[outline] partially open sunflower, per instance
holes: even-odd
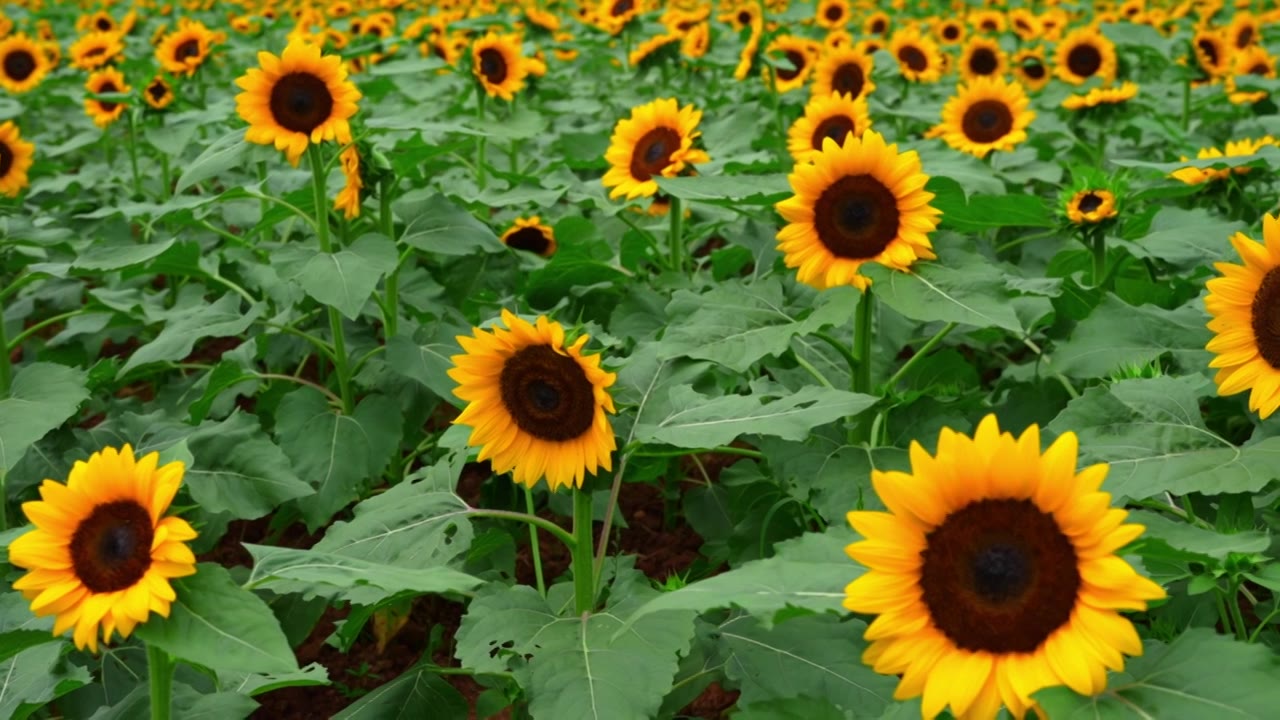
[[[472,69],[487,95],[510,101],[525,85],[525,79],[530,73],[531,61],[522,54],[520,35],[513,34],[499,34],[490,32],[472,44]]]
[[[846,137],[842,145],[827,137],[823,142],[823,150],[813,158],[812,164],[797,164],[789,178],[794,196],[778,203],[776,209],[788,224],[777,233],[778,249],[784,253],[786,267],[797,268],[797,280],[821,289],[849,284],[865,289],[870,281],[858,271],[864,263],[873,262],[901,271],[908,271],[916,260],[935,258],[928,236],[936,227],[941,213],[928,204],[935,195],[923,189],[929,177],[923,173],[916,151],[900,153],[896,145],[887,145],[880,134],[868,130],[859,137]]]
[[[164,70],[175,75],[191,76],[203,63],[207,57],[216,34],[199,22],[188,22],[175,31],[164,36],[156,49],[156,58]]]
[[[1244,264],[1220,262],[1214,266],[1223,276],[1208,281],[1205,308],[1212,317],[1207,327],[1216,334],[1205,348],[1216,356],[1208,365],[1218,370],[1215,379],[1219,394],[1225,396],[1250,391],[1248,407],[1265,420],[1280,407],[1280,220],[1269,214],[1263,218],[1263,242],[1259,243],[1242,233],[1236,233],[1230,240]]]
[[[1029,9],[1024,7],[1011,10],[1008,17],[1010,27],[1019,38],[1024,41],[1032,41],[1037,40],[1043,29],[1039,18]]]
[[[10,198],[15,197],[29,184],[28,171],[33,163],[34,147],[32,143],[22,140],[19,129],[13,121],[5,121],[0,127],[0,194]]]
[[[316,46],[298,41],[290,43],[279,57],[264,51],[258,53],[260,67],[250,69],[235,82],[244,91],[236,96],[237,112],[250,126],[245,137],[250,142],[274,146],[285,153],[289,162],[295,166],[310,144],[333,141],[346,145],[351,142],[350,119],[356,112],[361,93],[349,80],[338,56],[323,56]]]
[[[23,503],[23,511],[36,527],[12,542],[8,549],[10,562],[29,571],[12,586],[24,594],[36,616],[56,615],[52,634],[60,635],[72,627],[75,646],[97,652],[99,634],[105,643],[117,632],[125,639],[153,613],[168,617],[171,603],[177,598],[169,580],[195,574],[195,556],[186,544],[197,534],[184,519],[164,515],[179,488],[185,468],[180,461],[160,466],[158,452],[136,459],[130,445],[118,450],[109,447],[74,465],[65,484],[46,479],[40,488],[41,501]]]
[[[144,101],[151,107],[158,110],[165,109],[174,101],[175,97],[171,87],[168,82],[163,76],[157,75],[146,87],[143,92]]]
[[[789,35],[783,35],[774,39],[766,48],[766,54],[786,61],[792,67],[775,67],[767,65],[762,69],[766,83],[770,83],[778,93],[785,93],[803,86],[812,72],[818,49],[813,42],[800,37]]]
[[[85,85],[85,89],[90,93],[96,95],[131,92],[132,88],[127,84],[122,73],[113,67],[108,67],[91,74]],[[85,112],[99,128],[104,128],[119,118],[126,109],[126,104],[118,101],[87,97],[84,101]]]
[[[15,94],[24,93],[38,86],[48,71],[49,64],[45,55],[38,44],[22,32],[0,39],[0,86]]]
[[[894,698],[907,699],[923,695],[922,717],[932,719],[948,707],[955,717],[994,720],[1004,704],[1016,719],[1037,707],[1031,695],[1044,688],[1063,685],[1088,696],[1104,690],[1107,670],[1123,670],[1125,655],[1140,655],[1144,648],[1132,624],[1118,610],[1142,610],[1166,593],[1114,553],[1141,535],[1142,525],[1126,524],[1127,510],[1110,507],[1111,494],[1099,491],[1109,466],[1100,463],[1077,471],[1078,443],[1075,433],[1065,432],[1042,454],[1039,428],[1033,424],[1018,438],[1000,430],[994,414],[983,419],[972,437],[943,428],[934,456],[913,441],[910,473],[872,471],[872,485],[889,512],[849,512],[848,521],[864,539],[847,547],[847,554],[869,570],[847,586],[844,605],[851,611],[878,615],[864,633],[870,643],[862,658],[878,672],[901,676]]]
[[[90,71],[117,60],[123,53],[124,48],[119,35],[113,32],[92,32],[83,36],[73,43],[69,49],[72,64],[81,69]]]
[[[1067,35],[1058,45],[1055,52],[1055,72],[1058,78],[1073,85],[1079,85],[1092,78],[1097,78],[1110,83],[1115,77],[1117,65],[1116,51],[1113,43],[1093,28],[1085,27],[1076,30]]]
[[[872,78],[873,62],[870,56],[850,46],[827,51],[815,66],[811,91],[813,98],[826,98],[834,92],[846,94],[854,98],[866,98],[875,87]]]
[[[1117,209],[1116,198],[1109,190],[1099,189],[1084,189],[1076,192],[1069,200],[1066,207],[1066,212],[1069,220],[1077,225],[1096,224],[1117,216]]]
[[[895,33],[890,41],[889,51],[898,61],[901,74],[909,81],[924,83],[936,82],[940,78],[943,71],[943,61],[942,56],[936,45],[931,39],[924,37],[914,28],[906,28]]]
[[[465,353],[451,358],[455,366],[447,374],[459,384],[453,394],[468,403],[454,423],[473,427],[468,443],[480,448],[479,461],[490,460],[495,473],[511,472],[514,482],[533,488],[544,476],[552,492],[564,486],[581,487],[586,474],[611,470],[616,441],[607,414],[616,412],[608,389],[616,380],[616,374],[600,368],[601,356],[582,353],[589,336],[582,334],[566,347],[565,328],[541,315],[533,324],[504,309],[499,323],[491,331],[475,327],[473,335],[457,337]]]
[[[1012,68],[1015,78],[1029,90],[1036,91],[1046,86],[1051,78],[1050,73],[1045,63],[1043,51],[1038,48],[1026,48],[1017,52],[1014,56],[1012,62]]]
[[[826,138],[842,145],[848,136],[860,137],[871,125],[867,100],[863,98],[853,98],[843,93],[830,93],[824,97],[814,96],[806,106],[803,114],[790,128],[788,136],[788,150],[797,163],[809,162],[821,152]]]
[[[973,80],[982,77],[996,77],[1005,75],[1007,67],[1007,57],[997,41],[992,38],[980,35],[972,37],[966,45],[960,59],[960,73],[967,80]]]
[[[1029,107],[1029,99],[1020,84],[999,78],[980,78],[959,87],[956,95],[949,99],[942,110],[941,137],[953,148],[982,158],[993,150],[1009,151],[1027,138],[1026,129],[1036,115]]]
[[[612,189],[609,197],[614,198],[625,195],[629,199],[652,196],[659,190],[654,176],[675,177],[689,166],[710,161],[707,152],[693,146],[701,133],[696,129],[703,113],[690,105],[680,107],[674,97],[654,101],[633,109],[629,118],[621,119],[615,127],[605,158],[611,166],[602,179],[604,186]]]
[[[549,257],[555,253],[557,246],[553,228],[542,223],[540,217],[535,215],[528,218],[517,218],[509,229],[502,235],[501,240],[505,245],[514,249],[530,252],[543,257]]]
[[[890,29],[890,18],[887,13],[880,11],[876,11],[864,18],[862,25],[863,35],[885,36]]]
[[[599,0],[595,13],[595,19],[601,28],[610,34],[617,35],[640,13],[643,8],[642,3],[638,0]]]

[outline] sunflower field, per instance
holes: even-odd
[[[815,720],[937,718],[1274,719],[1280,698],[1280,402],[1280,3],[1276,0],[891,0],[0,0],[0,561],[0,718],[410,718]]]

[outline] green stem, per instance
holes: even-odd
[[[798,365],[812,376],[823,386],[830,389],[834,389],[834,385],[810,362],[797,353],[795,358]]]
[[[473,508],[464,512],[471,517],[484,517],[523,522],[548,532],[557,538],[568,548],[572,551],[576,541],[573,535],[551,522],[540,517],[533,515],[511,511],[490,509]]]
[[[836,338],[824,332],[816,332],[811,336],[826,343],[836,350],[845,360],[848,364],[850,369],[851,378],[855,376],[858,371],[859,361],[847,345]]]
[[[887,381],[886,388],[891,391],[902,378],[935,347],[951,332],[957,327],[957,322],[950,322],[931,338]]]
[[[1097,228],[1089,232],[1090,242],[1093,264],[1092,264],[1094,287],[1102,287],[1106,278],[1106,251],[1105,234]]]
[[[170,199],[172,195],[172,183],[170,161],[167,154],[161,153],[161,164],[162,182],[163,184],[161,197],[166,200]]]
[[[485,161],[485,155],[487,140],[487,135],[482,134],[477,137],[476,154],[476,176],[478,188],[482,191],[486,188],[487,183]],[[485,113],[486,93],[483,88],[478,88],[477,95],[477,118],[480,122],[479,126],[483,126]]]
[[[7,338],[5,322],[2,308],[0,308],[0,396],[6,396],[10,388],[12,376],[12,368],[9,345]]]
[[[1191,79],[1184,80],[1183,88],[1181,125],[1184,132],[1189,132],[1191,100]]]
[[[683,449],[666,451],[662,450],[652,451],[637,451],[632,454],[638,457],[654,457],[652,458],[690,456],[700,454],[723,454],[741,456],[756,459],[764,459],[764,453],[753,449],[728,446],[718,446],[713,448],[699,449]]]
[[[175,666],[173,659],[163,650],[148,644],[146,650],[148,659],[151,720],[168,720],[171,716],[171,705],[172,683]]]
[[[1242,641],[1247,641],[1248,635],[1248,630],[1239,603],[1239,583],[1233,580],[1229,585],[1229,592],[1226,600],[1230,613],[1235,625],[1237,638]]]
[[[539,594],[545,597],[546,593],[540,550],[537,534],[537,528],[533,525],[529,525],[531,556],[535,574],[536,586]],[[536,516],[532,488],[526,486],[524,489],[526,509],[529,516]]]
[[[56,324],[87,312],[84,307],[79,309],[53,316],[34,324],[20,333],[6,344],[4,338],[4,331],[0,328],[0,352],[6,360],[0,362],[0,366],[7,365],[7,361],[10,352],[20,346],[29,338],[48,326]],[[0,367],[0,395],[7,389],[5,379],[7,374],[4,369]]]
[[[683,246],[683,211],[682,200],[677,197],[671,197],[669,209],[670,218],[670,230],[669,235],[671,263],[674,270],[678,273],[684,272]]]
[[[130,160],[133,184],[133,190],[135,197],[141,197],[142,193],[141,184],[141,178],[138,167],[138,162],[136,136],[136,121],[134,112],[130,110],[125,112],[128,116],[127,131],[127,148]]]
[[[870,285],[864,289],[856,312],[852,354],[857,360],[856,368],[853,374],[851,385],[854,393],[868,394],[871,390],[871,376],[874,306],[874,296]],[[865,418],[858,420],[854,417],[849,417],[850,428],[848,437],[851,445],[867,441],[870,437],[871,421],[875,418]]]
[[[573,508],[575,542],[572,557],[575,604],[575,612],[579,615],[591,612],[594,604],[595,589],[593,567],[593,544],[592,531],[593,507],[591,491],[577,487],[574,491]]]
[[[332,253],[326,191],[325,187],[326,181],[325,167],[319,146],[312,143],[308,149],[308,153],[313,175],[313,195],[314,199],[316,228],[321,252]],[[354,411],[345,339],[341,316],[337,309],[327,305],[327,310],[334,349],[333,357],[344,413],[349,415]]]
[[[395,269],[388,275],[385,285],[384,320],[384,334],[387,341],[396,336],[398,328],[398,284],[401,265],[398,263]],[[391,206],[391,193],[394,182],[384,179],[379,190],[380,194],[380,218],[383,234],[394,243],[396,243],[394,217]]]
[[[259,185],[258,190],[263,196],[260,200],[260,222],[264,221],[269,211],[269,201],[267,197],[269,194],[267,182],[268,182],[268,167],[265,161],[258,162],[258,174]]]

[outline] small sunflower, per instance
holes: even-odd
[[[991,34],[1004,32],[1007,26],[1006,19],[1003,13],[997,10],[981,10],[968,13],[968,23],[977,31]]]
[[[29,185],[28,171],[33,163],[34,147],[32,143],[22,140],[19,129],[13,121],[6,121],[0,125],[0,194],[10,198],[16,197],[22,189]]]
[[[158,110],[166,109],[174,100],[175,96],[170,85],[163,76],[157,75],[146,87],[143,92],[144,101],[151,107]]]
[[[816,5],[815,18],[818,25],[826,29],[833,29],[842,28],[849,19],[850,11],[848,0],[820,0]]]
[[[1255,45],[1261,37],[1261,25],[1259,21],[1252,13],[1245,11],[1236,14],[1225,31],[1226,36],[1237,51]]]
[[[99,633],[105,644],[117,632],[125,639],[153,613],[168,618],[171,603],[177,598],[169,580],[195,574],[195,558],[187,544],[197,533],[181,518],[165,515],[183,479],[184,467],[180,461],[158,466],[160,454],[153,452],[137,460],[129,444],[118,450],[109,447],[74,465],[65,484],[46,479],[40,487],[41,501],[23,503],[23,511],[36,527],[13,541],[8,548],[11,563],[29,571],[12,586],[24,594],[36,616],[56,615],[52,634],[60,635],[72,627],[75,646],[97,652]]]
[[[880,134],[868,130],[860,137],[846,137],[842,145],[827,137],[823,142],[823,149],[810,163],[797,164],[789,178],[794,196],[777,204],[777,211],[789,223],[777,233],[778,249],[784,253],[786,267],[797,268],[797,280],[820,289],[845,285],[867,288],[870,280],[858,272],[864,263],[873,262],[901,271],[908,271],[916,260],[935,258],[928,235],[936,228],[941,213],[928,204],[935,195],[923,189],[929,177],[923,173],[916,151],[900,153],[896,145],[887,145]]]
[[[913,27],[895,32],[890,42],[890,52],[898,61],[901,74],[909,81],[924,83],[936,82],[941,76],[943,68],[943,59],[935,43],[928,38],[922,36]]]
[[[595,17],[601,28],[612,35],[618,35],[643,9],[641,2],[637,0],[599,0],[596,10]]]
[[[529,75],[532,62],[522,54],[520,36],[513,34],[502,35],[490,32],[472,44],[472,70],[488,95],[510,101],[525,86],[525,78]]]
[[[658,35],[639,44],[628,56],[628,63],[631,67],[635,67],[652,58],[657,58],[664,48],[675,48],[682,40],[682,35],[677,32],[669,32]]]
[[[890,28],[890,18],[888,14],[884,12],[878,11],[867,16],[864,20],[862,25],[863,35],[885,36],[888,32]]]
[[[1099,78],[1106,82],[1114,81],[1117,65],[1116,51],[1113,43],[1090,26],[1075,30],[1067,35],[1058,45],[1055,52],[1055,71],[1058,78],[1073,85],[1079,85],[1092,78]]]
[[[177,30],[164,36],[156,50],[156,58],[164,70],[175,75],[191,76],[203,64],[209,53],[215,34],[200,22],[188,22]]]
[[[1029,100],[1021,85],[998,78],[980,78],[960,87],[956,95],[948,100],[942,111],[941,136],[951,147],[981,158],[993,150],[1011,151],[1017,144],[1026,140],[1026,129],[1035,117],[1035,112],[1029,109]]]
[[[966,45],[960,60],[960,72],[965,80],[973,80],[982,77],[999,77],[1005,74],[1007,67],[1007,58],[997,41],[991,38],[982,36],[973,36]]]
[[[922,716],[931,720],[949,706],[954,717],[995,720],[1003,704],[1016,719],[1036,710],[1033,694],[1044,688],[1062,685],[1091,696],[1105,689],[1107,669],[1123,670],[1125,655],[1140,655],[1144,648],[1132,624],[1118,610],[1145,610],[1149,601],[1165,598],[1165,591],[1114,553],[1141,535],[1144,526],[1125,523],[1128,511],[1110,506],[1111,494],[1099,490],[1109,467],[1100,463],[1077,471],[1078,443],[1076,434],[1066,431],[1042,454],[1039,428],[1032,424],[1019,438],[1000,430],[994,414],[982,420],[972,438],[944,427],[934,456],[913,441],[910,451],[911,473],[871,471],[872,485],[889,512],[859,511],[848,513],[848,521],[863,539],[846,547],[848,555],[869,570],[847,586],[844,606],[851,611],[878,615],[864,633],[870,644],[862,657],[877,672],[901,676],[894,698],[907,699],[923,695]]]
[[[1019,50],[1014,56],[1012,63],[1012,68],[1016,79],[1028,89],[1034,91],[1038,91],[1047,85],[1050,79],[1050,73],[1045,64],[1044,54],[1039,48]]]
[[[940,20],[933,28],[934,35],[939,43],[945,45],[956,45],[963,41],[965,36],[965,27],[963,21],[953,18]]]
[[[732,11],[720,16],[720,19],[729,23],[736,34],[745,29],[753,29],[761,23],[761,19],[759,5],[751,0],[742,0]]]
[[[1117,87],[1105,87],[1092,89],[1086,93],[1069,95],[1062,103],[1063,108],[1075,111],[1097,107],[1101,105],[1114,105],[1124,103],[1138,95],[1139,86],[1131,81],[1126,81]]]
[[[766,55],[783,57],[792,66],[787,68],[766,65],[763,70],[766,82],[770,82],[770,74],[774,73],[773,86],[778,93],[785,93],[803,86],[812,71],[817,48],[811,41],[794,36],[782,35],[773,40],[766,48]]]
[[[539,216],[534,216],[527,218],[517,218],[509,229],[502,235],[501,240],[505,245],[514,249],[530,252],[543,257],[549,257],[555,253],[557,246],[553,228],[549,226],[542,224]]]
[[[274,146],[285,153],[290,163],[296,165],[309,144],[331,140],[344,145],[352,142],[349,120],[356,112],[361,93],[349,80],[338,56],[324,56],[316,46],[302,42],[291,42],[279,57],[262,50],[258,56],[261,67],[250,69],[235,82],[244,91],[236,96],[237,112],[250,126],[245,137],[250,142]]]
[[[1041,35],[1043,28],[1040,21],[1032,11],[1026,8],[1017,8],[1009,12],[1009,25],[1020,39],[1024,41],[1034,41]]]
[[[119,35],[112,32],[91,32],[78,39],[69,49],[73,65],[82,70],[91,71],[116,60],[122,55],[124,48]]]
[[[334,201],[334,208],[343,212],[345,218],[350,220],[360,216],[361,200],[360,193],[364,186],[361,171],[359,151],[355,145],[350,145],[341,152],[340,159],[341,168],[345,182],[344,187],[337,194]]]
[[[1277,75],[1275,58],[1259,45],[1251,45],[1235,53],[1233,74],[1226,78],[1226,89],[1229,101],[1235,104],[1249,104],[1261,101],[1270,94],[1265,90],[1251,91],[1242,91],[1238,89],[1238,78],[1250,76],[1268,78],[1275,78]]]
[[[813,84],[811,90],[813,98],[826,98],[834,92],[846,94],[855,99],[866,98],[875,87],[872,77],[873,63],[872,58],[859,50],[851,47],[828,51],[819,61],[814,68]]]
[[[1073,193],[1066,205],[1066,213],[1069,220],[1076,225],[1096,224],[1115,217],[1118,213],[1115,196],[1108,190],[1102,189],[1082,189]]]
[[[1217,78],[1227,74],[1233,63],[1232,49],[1225,37],[1219,31],[1206,28],[1196,33],[1192,41],[1192,45],[1197,63],[1203,72],[1211,78]]]
[[[839,29],[828,32],[824,38],[822,44],[824,51],[829,52],[854,47],[855,43],[852,35],[846,30]]]
[[[691,59],[697,59],[705,56],[709,48],[711,36],[709,23],[704,22],[695,25],[684,32],[681,44],[681,54]]]
[[[45,55],[38,44],[23,33],[19,33],[0,39],[0,86],[15,94],[24,93],[38,86],[48,71],[49,64]]]
[[[480,447],[478,461],[490,460],[495,473],[512,472],[514,482],[533,488],[544,476],[552,492],[563,486],[581,487],[586,474],[611,470],[616,441],[607,414],[616,412],[608,388],[615,383],[617,375],[600,367],[601,356],[582,354],[589,337],[583,333],[567,347],[564,327],[541,316],[532,324],[504,309],[500,325],[489,331],[476,327],[472,336],[458,336],[464,354],[452,356],[453,367],[447,374],[459,384],[453,393],[468,404],[453,423],[472,427],[469,444]]]
[[[675,177],[688,166],[708,162],[710,158],[704,150],[693,147],[700,134],[696,129],[703,113],[691,105],[680,107],[674,97],[654,101],[633,109],[629,118],[620,120],[615,127],[605,158],[611,166],[603,178],[604,187],[613,188],[609,197],[614,198],[624,195],[629,199],[652,196],[659,190],[654,176]]]
[[[1212,317],[1207,327],[1216,334],[1205,348],[1216,356],[1208,365],[1217,370],[1215,381],[1220,395],[1227,396],[1250,390],[1248,408],[1265,420],[1280,407],[1280,221],[1268,213],[1263,220],[1263,242],[1260,243],[1238,232],[1230,239],[1244,264],[1220,262],[1214,266],[1223,276],[1208,281],[1205,308]]]
[[[825,97],[815,96],[806,106],[803,115],[791,126],[788,136],[788,149],[797,164],[809,162],[822,151],[824,141],[828,138],[842,145],[848,136],[860,137],[871,125],[867,100],[863,98],[853,98],[843,93],[830,93]]]
[[[92,94],[97,95],[118,93],[122,94],[131,92],[132,88],[126,83],[123,74],[113,67],[107,67],[91,74],[85,85],[85,89]],[[85,112],[99,128],[104,128],[119,118],[126,108],[126,104],[118,101],[87,98],[84,101]]]

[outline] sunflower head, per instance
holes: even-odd
[[[784,62],[786,66],[766,65],[763,70],[765,83],[771,83],[776,92],[783,93],[803,87],[812,71],[818,48],[815,43],[806,39],[789,35],[783,35],[774,39],[766,48],[766,55]]]
[[[181,483],[185,467],[179,461],[160,466],[158,452],[136,459],[130,445],[118,450],[109,447],[74,465],[65,484],[46,479],[40,488],[41,501],[23,503],[23,511],[36,528],[14,540],[9,547],[10,562],[29,571],[13,585],[31,602],[32,611],[39,616],[56,615],[53,632],[56,636],[73,627],[75,646],[96,652],[99,633],[106,643],[115,632],[126,638],[154,612],[166,618],[176,597],[169,579],[195,574],[195,557],[186,544],[197,536],[185,519],[164,516]]]
[[[1011,150],[1026,139],[1026,129],[1036,114],[1029,107],[1029,99],[1020,84],[999,78],[980,78],[959,87],[956,95],[949,99],[942,111],[941,136],[953,148],[982,158],[993,150]]]
[[[813,98],[826,98],[834,92],[848,95],[854,98],[865,98],[876,88],[872,78],[873,61],[870,56],[852,47],[844,47],[827,51],[815,66],[813,83],[811,91]]]
[[[1099,78],[1106,82],[1114,81],[1117,65],[1116,51],[1113,43],[1094,29],[1087,27],[1074,30],[1058,44],[1055,53],[1055,72],[1058,78],[1073,85],[1079,85],[1092,78]]]
[[[515,93],[524,88],[526,78],[530,73],[532,61],[523,55],[520,36],[515,34],[502,35],[491,32],[475,42],[472,47],[472,70],[487,95],[510,101],[514,98]]]
[[[894,33],[890,43],[889,51],[898,61],[901,74],[909,81],[925,83],[935,82],[941,77],[943,70],[943,57],[936,45],[931,39],[921,36],[915,28],[907,28]]]
[[[1048,84],[1051,76],[1045,62],[1043,51],[1038,48],[1029,48],[1018,51],[1013,57],[1012,66],[1015,78],[1025,87],[1033,91],[1040,90]]]
[[[847,547],[849,556],[869,569],[846,587],[846,609],[877,615],[864,634],[870,643],[862,658],[878,672],[902,676],[894,696],[900,700],[923,695],[923,718],[934,718],[948,706],[956,717],[995,718],[1003,704],[1019,719],[1036,707],[1031,695],[1047,687],[1065,685],[1088,696],[1105,689],[1107,669],[1123,670],[1125,655],[1141,655],[1143,646],[1132,624],[1117,610],[1141,610],[1166,594],[1161,587],[1140,575],[1115,552],[1140,536],[1143,526],[1125,523],[1127,511],[1110,507],[1110,495],[1099,490],[1109,468],[1102,463],[1077,471],[1077,437],[1065,432],[1042,454],[1039,428],[1033,424],[1019,438],[1000,430],[994,414],[983,419],[973,437],[943,429],[934,456],[913,441],[910,472],[872,472],[872,484],[888,512],[850,512],[847,519],[863,539]]]
[[[90,32],[80,38],[72,44],[69,50],[73,64],[78,68],[90,71],[117,60],[122,54],[124,49],[120,36],[113,32]]]
[[[555,253],[557,246],[553,228],[542,223],[540,217],[535,215],[528,218],[517,218],[509,229],[502,235],[501,240],[507,246],[514,249],[531,252],[542,257],[549,257]]]
[[[12,198],[17,196],[21,190],[29,184],[28,171],[33,163],[35,145],[22,139],[18,128],[13,121],[6,121],[0,125],[0,195]]]
[[[652,196],[659,190],[654,176],[675,177],[690,166],[710,161],[707,152],[693,146],[701,134],[697,129],[702,113],[691,105],[680,107],[674,97],[654,101],[633,109],[630,117],[619,121],[614,130],[605,158],[611,166],[603,178],[603,184],[612,190],[609,196],[615,198],[624,195],[629,199]]]
[[[586,474],[610,470],[616,441],[606,413],[616,412],[608,388],[616,381],[616,375],[601,368],[599,355],[585,355],[586,334],[568,343],[564,327],[541,315],[533,324],[504,309],[500,322],[491,331],[475,327],[474,334],[457,338],[465,353],[452,358],[454,366],[447,374],[459,384],[453,393],[468,404],[454,422],[473,428],[468,444],[480,448],[478,461],[490,460],[495,473],[512,472],[513,481],[533,488],[544,477],[553,492],[562,486],[581,487]]]
[[[990,37],[978,35],[971,38],[965,47],[960,60],[960,72],[965,79],[972,80],[983,77],[996,77],[1005,75],[1007,67],[1007,59],[998,42]]]
[[[881,11],[876,11],[864,18],[862,25],[863,35],[886,36],[891,28],[891,21],[888,14]]]
[[[350,220],[360,216],[361,200],[361,191],[364,187],[364,180],[362,172],[360,152],[356,145],[352,144],[345,148],[340,154],[340,163],[344,181],[344,188],[337,193],[334,202],[334,208],[343,212],[346,219]]]
[[[933,33],[938,42],[943,45],[956,45],[963,41],[965,37],[965,25],[961,20],[954,18],[943,19],[933,25]]]
[[[821,289],[844,285],[866,288],[870,281],[858,271],[864,263],[871,262],[907,272],[917,259],[935,258],[928,235],[935,229],[940,213],[927,203],[935,196],[923,189],[929,177],[922,172],[916,151],[900,153],[896,145],[887,145],[881,135],[869,129],[859,137],[846,136],[842,145],[828,137],[811,164],[797,164],[789,179],[795,195],[777,204],[778,213],[789,223],[777,233],[778,249],[784,253],[786,266],[798,269],[797,280]]]
[[[790,128],[788,136],[788,149],[797,164],[809,162],[823,150],[824,143],[828,138],[842,145],[848,136],[860,137],[871,125],[867,101],[863,98],[852,98],[846,94],[833,92],[824,97],[815,97],[806,105],[804,113]]]
[[[123,74],[113,67],[107,67],[91,74],[85,85],[86,92],[95,95],[131,93],[132,88],[126,83]],[[105,128],[120,117],[126,109],[126,104],[117,100],[110,100],[87,97],[84,102],[85,111],[98,127]]]
[[[201,66],[207,57],[214,40],[215,34],[200,22],[190,22],[184,24],[177,30],[164,36],[156,48],[156,58],[164,70],[172,74],[190,76]]]
[[[1222,276],[1208,281],[1205,307],[1212,318],[1207,327],[1215,334],[1205,348],[1215,355],[1209,366],[1218,370],[1214,379],[1220,395],[1227,396],[1249,391],[1248,408],[1265,420],[1280,406],[1280,220],[1269,214],[1263,218],[1263,239],[1261,243],[1239,232],[1230,239],[1243,264],[1221,262],[1214,265]]]
[[[169,82],[162,76],[157,74],[146,87],[143,92],[144,101],[151,107],[158,110],[162,110],[168,107],[174,100],[175,96]]]
[[[24,33],[19,33],[0,39],[0,86],[12,93],[18,94],[26,92],[38,86],[49,69],[48,59],[38,44]]]
[[[843,28],[850,16],[850,8],[848,0],[820,0],[816,3],[815,20],[819,26],[828,29]]]
[[[1192,50],[1199,67],[1209,78],[1218,78],[1228,73],[1234,62],[1234,49],[1220,31],[1208,28],[1204,28],[1197,32],[1192,39]]]
[[[349,80],[338,56],[323,55],[317,46],[301,41],[292,41],[279,57],[265,51],[258,52],[260,67],[250,69],[235,82],[244,91],[236,96],[237,112],[250,125],[245,137],[250,142],[273,146],[285,152],[290,163],[296,166],[302,154],[310,144],[333,140],[344,145],[351,142],[350,118],[355,115],[361,94]]]

